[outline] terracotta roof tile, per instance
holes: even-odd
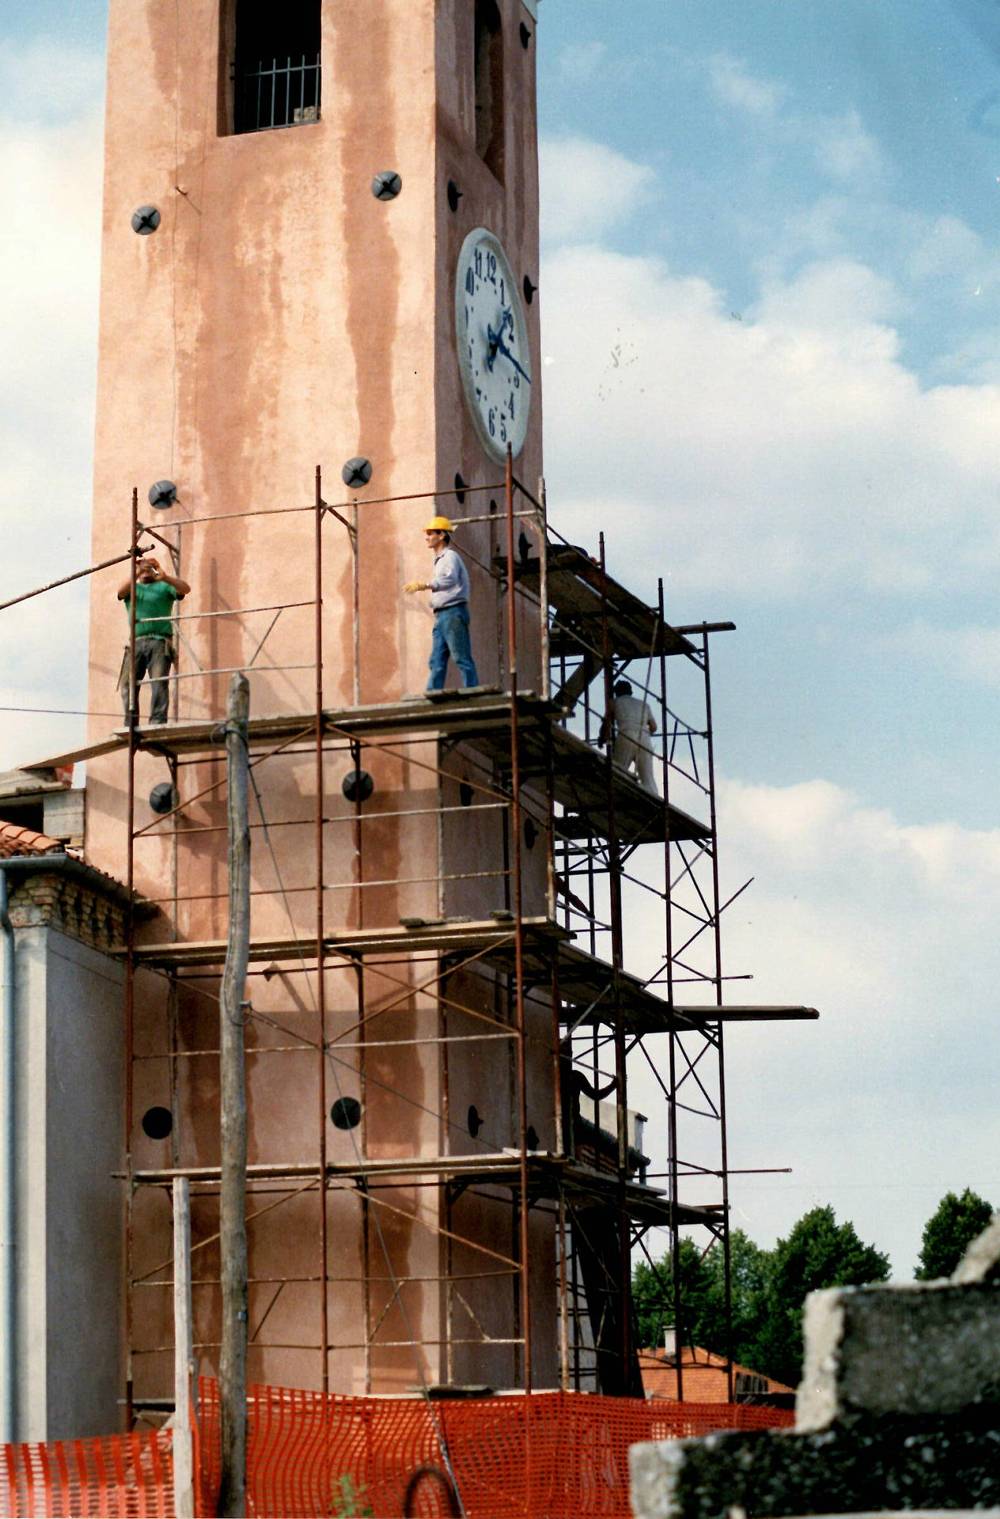
[[[7,858],[19,856],[31,856],[65,852],[65,847],[62,842],[37,831],[5,821],[0,821],[0,857]]]

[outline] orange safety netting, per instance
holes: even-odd
[[[28,1519],[62,1519],[66,1516],[99,1516],[103,1519],[173,1519],[171,1432],[163,1430],[87,1439],[0,1446],[0,1512],[5,1516],[24,1516]]]
[[[593,1516],[630,1517],[627,1449],[636,1442],[703,1435],[719,1429],[754,1429],[791,1425],[791,1411],[746,1405],[676,1404],[558,1392],[427,1403],[417,1398],[351,1397],[256,1386],[250,1390],[250,1440],[248,1460],[248,1513],[258,1516],[373,1515],[381,1519],[409,1514],[432,1516],[463,1512],[470,1519],[587,1519]],[[213,1493],[218,1485],[218,1393],[214,1382],[203,1384],[204,1488]],[[448,1501],[449,1465],[461,1499],[461,1509]],[[410,1506],[404,1507],[406,1489],[416,1475]]]
[[[430,1403],[414,1398],[351,1397],[254,1386],[249,1393],[248,1514],[262,1518],[378,1516],[465,1514],[472,1519],[629,1519],[628,1447],[636,1442],[703,1435],[719,1429],[759,1429],[791,1425],[791,1411],[747,1405],[649,1402],[566,1392]],[[168,1519],[173,1513],[171,1433],[162,1431],[0,1448],[0,1513],[30,1519],[99,1516],[103,1519]],[[196,1512],[209,1516],[219,1480],[219,1408],[217,1384],[206,1380],[201,1386],[203,1464]],[[453,1477],[462,1505],[454,1502]]]

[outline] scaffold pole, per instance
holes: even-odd
[[[220,1090],[221,1114],[220,1245],[222,1296],[222,1318],[220,1364],[221,1442],[222,1475],[218,1513],[236,1517],[246,1513],[246,1459],[247,1437],[246,1377],[248,1329],[248,1261],[245,1207],[247,1167],[247,1138],[244,1040],[246,975],[249,955],[250,913],[250,834],[248,824],[249,771],[247,733],[250,685],[245,675],[234,675],[230,685],[226,734],[228,787],[227,814],[229,829],[229,932],[220,1000]]]

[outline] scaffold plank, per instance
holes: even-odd
[[[323,935],[324,954],[354,959],[375,955],[410,955],[425,951],[441,954],[481,950],[512,941],[515,929],[513,919],[465,921],[451,919],[422,926],[347,930]],[[137,945],[133,952],[137,964],[177,968],[222,964],[227,944],[222,940]],[[316,955],[316,940],[304,937],[282,936],[250,939],[250,961],[301,959],[308,961]],[[568,932],[547,918],[522,919],[524,935],[530,942],[558,942]],[[116,954],[126,954],[125,946],[117,946]]]
[[[511,697],[492,688],[459,689],[390,702],[323,710],[323,736],[329,740],[379,738],[416,733],[431,739],[443,735],[467,738],[496,729],[509,734]],[[137,729],[137,747],[167,754],[193,753],[220,747],[219,723],[204,720],[166,723]],[[315,733],[315,714],[304,712],[255,716],[249,720],[249,741],[252,752],[294,742],[298,734],[311,741]],[[527,691],[518,696],[518,722],[528,727],[550,721],[561,709]],[[118,736],[125,743],[128,735],[121,729]]]
[[[477,1185],[520,1186],[520,1151],[509,1150],[484,1154],[409,1156],[390,1159],[357,1160],[341,1164],[328,1162],[325,1168],[327,1182],[424,1177],[437,1177],[442,1183],[460,1178],[467,1187]],[[563,1190],[579,1200],[605,1205],[620,1198],[619,1181],[616,1172],[602,1172],[562,1156],[534,1151],[527,1154],[530,1194],[534,1200],[555,1200]],[[626,1211],[633,1220],[649,1225],[670,1225],[675,1210],[664,1190],[629,1180],[624,1189]],[[177,1177],[186,1177],[193,1186],[219,1186],[219,1166],[142,1169],[132,1172],[131,1179],[136,1185],[167,1186]],[[281,1182],[295,1183],[315,1175],[318,1184],[321,1173],[319,1165],[306,1163],[248,1165],[248,1183],[266,1185],[280,1190]],[[679,1204],[676,1211],[678,1224],[703,1224],[718,1217],[718,1205]]]
[[[553,654],[577,654],[583,644],[600,651],[602,644],[602,618],[606,609],[611,652],[617,657],[638,658],[653,655],[695,655],[695,648],[680,632],[660,621],[657,613],[613,578],[602,574],[599,564],[583,549],[570,544],[548,544],[547,582],[548,600],[558,619],[550,634],[550,649]],[[531,558],[515,566],[516,583],[540,594],[540,559]],[[493,561],[498,572],[506,576],[507,562],[503,555]]]
[[[734,1024],[750,1022],[766,1022],[814,1021],[819,1019],[819,1011],[813,1007],[785,1005],[737,1005],[675,1006],[674,1011],[677,1016],[688,1019],[692,1022],[714,1022]]]
[[[672,1005],[637,975],[623,970],[618,972],[616,989],[614,966],[567,940],[558,945],[559,993],[563,1004],[562,1021],[581,1027],[614,1026],[616,1012],[631,1031],[642,1037],[653,1034],[699,1030],[722,1023],[805,1021],[819,1019],[818,1010],[806,1007],[770,1005]],[[529,949],[526,955],[528,971],[543,984],[550,971],[543,954]],[[501,947],[484,958],[511,971],[514,957],[508,948]]]
[[[521,730],[521,778],[546,784],[550,769],[549,743],[551,748],[553,797],[563,810],[555,824],[560,835],[574,839],[590,836],[607,837],[610,830],[608,760],[600,750],[567,729],[553,724],[548,730],[541,726]],[[705,842],[711,838],[710,827],[674,805],[665,806],[661,796],[644,788],[619,766],[610,766],[616,828],[623,843],[629,846],[664,842],[668,829],[671,840]],[[509,737],[497,731],[477,735],[471,742],[502,766],[509,761]]]
[[[69,751],[59,755],[21,766],[23,770],[35,773],[62,768],[69,765],[99,757],[125,747],[127,740],[116,732],[103,740]]]
[[[424,731],[429,738],[462,730],[461,736],[497,727],[510,730],[510,697],[494,688],[477,688],[470,690],[459,689],[385,703],[323,710],[323,734],[333,740],[340,736],[362,739],[368,736]],[[139,726],[136,731],[136,747],[166,754],[195,753],[206,750],[222,752],[223,740],[218,719],[198,719]],[[251,716],[249,723],[249,743],[254,752],[291,741],[300,733],[305,741],[315,734],[315,714],[305,712]],[[116,729],[101,741],[21,767],[34,773],[128,749],[128,730]],[[518,696],[519,722],[529,724],[547,721],[562,710],[528,691]]]

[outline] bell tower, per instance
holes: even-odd
[[[388,498],[438,490],[440,509],[469,517],[450,491],[459,477],[474,488],[503,480],[503,447],[495,417],[496,448],[487,448],[489,406],[482,421],[466,398],[457,340],[455,272],[468,233],[484,227],[504,249],[515,287],[496,308],[520,311],[528,346],[518,378],[527,421],[514,462],[520,478],[533,486],[542,470],[538,339],[538,184],[535,136],[535,0],[298,0],[278,8],[262,0],[181,0],[172,10],[148,0],[111,0],[94,538],[101,555],[121,545],[130,486],[138,485],[143,516],[181,533],[185,519],[309,501],[312,466],[323,464],[326,497]],[[361,700],[392,698],[425,685],[426,609],[398,596],[399,584],[428,563],[421,534],[423,508],[387,505],[361,514]],[[290,601],[301,587],[302,571],[281,524],[241,517],[242,527],[222,521],[180,550],[199,607]],[[92,619],[91,691],[102,711],[120,662],[122,628],[98,590]],[[494,594],[478,577],[471,595],[483,678],[498,674],[486,627]],[[350,599],[325,598],[325,629],[341,655],[355,642]],[[218,704],[208,683],[184,679],[172,711],[189,717]],[[346,658],[327,670],[328,699],[354,699]],[[357,456],[371,461],[371,483],[341,487],[341,466]],[[147,491],[161,480],[176,485],[177,503],[165,510],[147,507]],[[461,537],[469,552],[489,551],[489,532],[479,523]],[[227,664],[228,626],[216,631],[218,665]],[[490,378],[517,372],[501,351]],[[284,647],[285,615],[267,652]]]
[[[502,572],[507,459],[532,492],[542,473],[534,0],[111,0],[94,521],[95,561],[140,544],[192,587],[177,609],[168,723],[149,727],[146,690],[127,747],[92,758],[88,770],[87,858],[143,896],[128,949],[127,1388],[136,1405],[169,1386],[170,1294],[155,1267],[170,1255],[169,1177],[191,1177],[196,1339],[207,1371],[218,1352],[219,984],[227,921],[225,773],[218,741],[231,671],[247,670],[251,686],[253,882],[247,1009],[251,1381],[352,1392],[402,1391],[431,1383],[524,1381],[531,1319],[535,1385],[551,1385],[556,1362],[555,1227],[549,1214],[522,1218],[507,1181],[462,1183],[455,1157],[523,1155],[526,1110],[544,1147],[555,1151],[552,1013],[517,1041],[508,970],[490,969],[461,923],[502,925],[512,912],[511,835],[493,759],[469,752],[445,705],[402,699],[425,689],[432,620],[426,596],[403,594],[404,582],[430,577],[424,521],[446,513],[470,575],[470,622],[483,711],[508,699],[512,616],[520,690],[545,691],[539,614],[507,597]],[[104,582],[92,593],[89,707],[110,711],[129,624]],[[549,917],[543,847],[523,867],[519,911]],[[529,511],[518,533],[538,552]],[[131,490],[138,489],[137,530],[130,539]],[[93,719],[92,743],[106,738],[105,717]],[[525,1290],[526,1251],[539,1269]]]

